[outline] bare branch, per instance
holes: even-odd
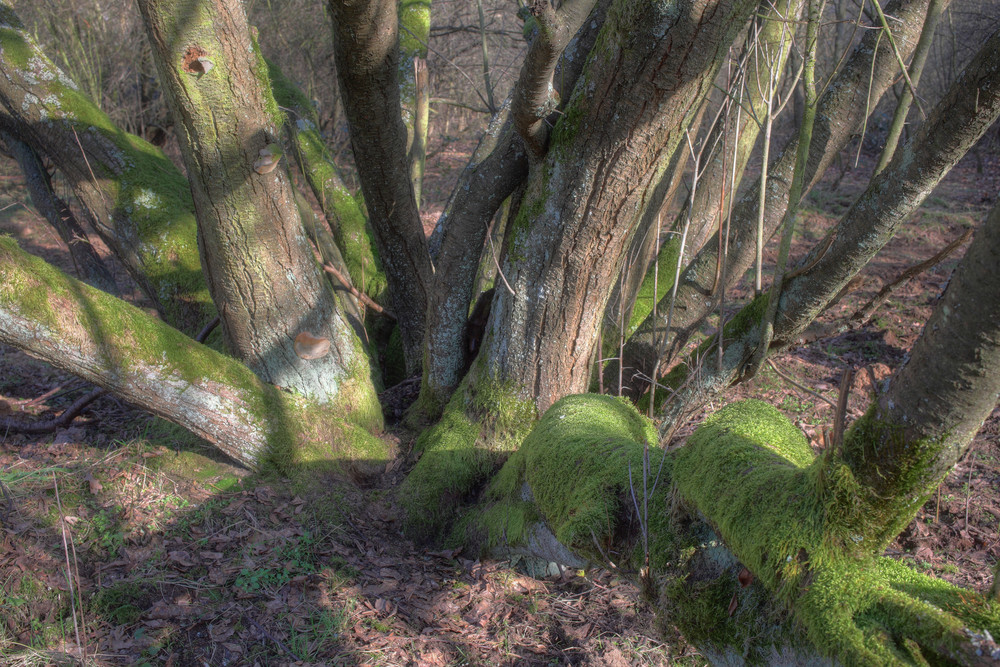
[[[518,132],[524,141],[530,155],[534,160],[544,155],[548,131],[543,120],[559,107],[560,99],[553,86],[553,77],[561,54],[586,19],[597,0],[566,0],[557,11],[548,0],[534,0],[530,10],[539,26],[539,31],[527,54],[513,94],[512,113]]]

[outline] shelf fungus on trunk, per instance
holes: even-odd
[[[321,337],[317,337],[308,332],[304,331],[297,335],[293,345],[296,355],[305,360],[311,360],[320,358],[326,355],[330,351],[331,343],[328,338]]]

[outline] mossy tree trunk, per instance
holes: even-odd
[[[57,67],[43,54],[12,8],[0,2],[0,121],[8,132],[50,160],[68,180],[79,202],[91,213],[95,229],[164,318],[175,326],[196,334],[216,313],[202,273],[197,247],[194,208],[185,178],[160,150],[140,138],[122,131]]]
[[[196,207],[206,274],[230,351],[264,380],[322,402],[335,402],[345,380],[359,369],[366,369],[369,362],[312,255],[282,157],[284,116],[271,95],[268,70],[239,1],[192,1],[181,14],[174,3],[148,0],[139,3],[160,77],[175,119]]]
[[[111,391],[139,407],[178,424],[208,441],[232,458],[255,470],[269,466],[289,472],[300,466],[319,472],[366,477],[383,468],[393,449],[372,435],[381,427],[381,412],[366,373],[343,381],[336,403],[317,403],[262,381],[240,362],[199,343],[142,310],[65,275],[43,261],[20,250],[11,238],[0,239],[0,340]]]

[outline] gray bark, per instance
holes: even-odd
[[[669,333],[664,331],[664,317],[669,309],[669,294],[658,305],[659,322],[648,316],[625,346],[625,367],[634,371],[625,373],[627,378],[633,378],[632,388],[637,394],[646,386],[643,377],[650,377],[662,349],[661,368],[668,368],[704,320],[715,308],[722,287],[729,289],[754,261],[759,189],[751,188],[735,206],[732,216],[726,261],[728,281],[723,287],[715,285],[719,258],[717,247],[710,243],[700,250],[681,275]],[[899,68],[887,40],[880,40],[877,29],[867,33],[846,64],[819,101],[804,183],[806,193],[814,185],[862,125],[875,103],[892,84]],[[769,238],[780,222],[787,207],[798,143],[797,136],[788,142],[770,165],[765,204],[764,237]],[[898,0],[886,6],[886,10],[901,20],[894,37],[905,54],[913,50],[929,0]]]
[[[280,146],[284,119],[267,86],[268,72],[238,0],[193,1],[188,9],[204,19],[196,22],[165,0],[143,0],[139,3],[158,69],[175,121],[196,207],[202,251],[210,289],[218,306],[224,335],[232,353],[247,364],[261,379],[323,402],[335,401],[352,370],[368,363],[314,259],[311,245],[302,227]],[[325,345],[303,353],[304,342],[325,341]]]
[[[407,131],[402,119],[398,80],[399,42],[396,0],[330,0],[329,5],[333,16],[335,53],[341,96],[350,128],[351,142],[379,255],[387,275],[392,307],[399,325],[408,375],[417,374],[421,368],[426,323],[427,295],[433,272],[414,194],[407,154]]]

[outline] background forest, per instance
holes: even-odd
[[[973,664],[998,650],[995,568],[1000,559],[1000,418],[994,384],[975,384],[976,409],[950,397],[921,438],[882,427],[897,403],[951,381],[911,349],[946,302],[943,293],[979,229],[981,285],[983,369],[997,362],[999,303],[990,296],[1000,229],[1000,128],[996,126],[1000,1],[666,2],[716,11],[691,20],[714,50],[700,61],[685,108],[626,118],[617,137],[615,106],[649,92],[640,62],[647,22],[629,2],[548,2],[441,0],[400,2],[393,80],[400,107],[373,103],[338,30],[356,20],[353,3],[306,0],[219,2],[246,11],[247,37],[268,64],[260,108],[285,120],[275,136],[240,135],[258,176],[272,174],[296,196],[255,219],[258,230],[302,227],[321,293],[334,295],[324,324],[288,303],[324,304],[323,297],[274,300],[295,372],[282,367],[256,333],[227,320],[221,268],[201,288],[170,282],[154,265],[194,256],[194,218],[203,267],[223,267],[229,251],[213,254],[207,201],[239,218],[244,204],[204,178],[209,151],[194,101],[178,122],[178,92],[236,70],[212,51],[186,51],[177,83],[162,76],[171,39],[194,29],[158,0],[24,0],[0,4],[0,59],[9,87],[0,86],[0,233],[17,242],[0,252],[0,665],[84,664],[607,665],[799,664],[819,657],[850,664]],[[110,127],[137,138],[122,164],[150,148],[170,163],[184,198],[168,201],[191,220],[190,244],[130,239],[125,224],[144,195],[121,205],[127,183],[101,139]],[[15,96],[46,80],[9,40],[30,40],[94,105],[54,128]],[[207,367],[219,401],[167,395],[177,376],[145,366],[148,341],[196,387],[186,355]],[[894,477],[858,463],[892,456],[929,439],[944,450]],[[229,418],[229,401],[249,368],[267,415]],[[106,316],[126,334],[108,333],[97,316],[117,312],[51,267],[138,307],[142,315]],[[57,323],[33,316],[59,335],[24,334],[25,294],[42,294]],[[815,485],[825,517],[814,534],[786,536],[788,524],[811,522],[814,508],[796,505]],[[840,250],[866,205],[881,236]],[[776,194],[757,230],[758,186],[769,163]],[[533,291],[564,294],[557,315],[534,312]],[[828,580],[858,581],[821,599],[847,615],[815,611]],[[911,56],[930,15],[925,66],[916,76]],[[618,43],[622,61],[601,71],[600,48]],[[603,162],[621,148],[631,161],[617,173]],[[893,161],[894,113],[908,104]],[[297,376],[302,360],[338,368]],[[480,232],[459,244],[463,215]],[[115,364],[87,358],[92,340]],[[545,263],[566,247],[561,273]],[[149,380],[121,379],[134,363]],[[583,397],[585,390],[633,403]],[[897,61],[909,66],[916,98]],[[756,480],[748,469],[780,472]]]

